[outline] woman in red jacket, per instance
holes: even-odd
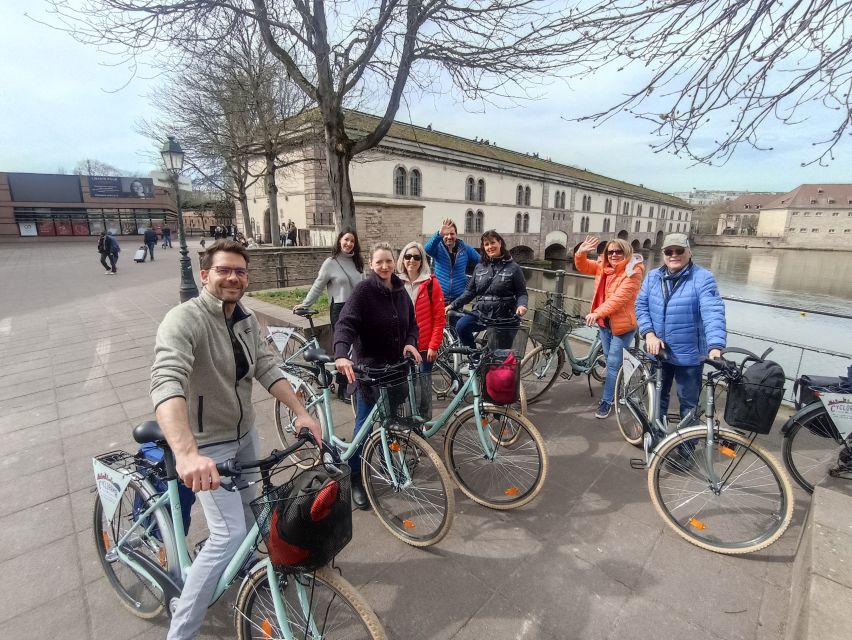
[[[431,418],[431,373],[442,338],[442,333],[446,323],[446,317],[444,311],[444,296],[437,278],[432,274],[422,245],[417,242],[409,242],[401,252],[397,264],[397,274],[402,281],[414,305],[415,315],[419,330],[418,348],[422,356],[421,370],[423,374],[420,398],[418,404],[418,412],[422,417]]]
[[[599,242],[598,237],[588,236],[577,249],[574,258],[577,269],[583,273],[595,276],[595,286],[590,312],[586,317],[586,325],[599,327],[603,350],[607,366],[603,395],[595,416],[602,419],[610,415],[614,399],[615,381],[623,360],[622,349],[631,346],[637,326],[635,305],[645,271],[642,256],[634,254],[630,244],[620,239],[610,240],[601,256],[594,262],[588,259],[586,253],[595,250]]]

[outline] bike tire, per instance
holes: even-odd
[[[623,366],[619,370],[616,379],[613,405],[619,430],[623,439],[632,445],[638,447],[643,447],[643,424],[633,412],[641,409],[647,413],[648,399],[648,387],[649,381],[641,367],[634,371],[629,380],[625,382],[623,375],[624,371]],[[633,411],[628,402],[635,404]]]
[[[276,355],[282,364],[293,358],[294,355],[307,344],[308,340],[294,329],[284,346],[283,350],[279,351],[275,345],[271,335],[266,337],[267,345]]]
[[[548,459],[544,441],[537,429],[529,420],[510,407],[484,404],[482,408],[482,416],[489,421],[489,432],[496,449],[494,457],[488,460],[484,455],[477,428],[474,407],[470,406],[454,415],[445,435],[444,454],[448,471],[456,484],[471,500],[490,508],[500,510],[509,510],[528,504],[541,492],[547,475]],[[494,435],[493,430],[498,429],[498,435]],[[507,429],[510,436],[505,435]]]
[[[448,355],[439,353],[433,367],[431,381],[431,387],[432,391],[437,397],[442,398],[447,396],[453,391],[453,383],[456,379],[456,375],[451,365]]]
[[[793,514],[794,498],[789,476],[774,456],[738,432],[721,428],[711,450],[714,468],[721,479],[730,474],[720,491],[714,491],[706,478],[706,430],[700,428],[687,430],[664,442],[654,452],[648,472],[648,487],[654,507],[666,523],[680,536],[696,546],[722,554],[746,554],[765,548],[777,540],[789,526]],[[729,534],[725,532],[726,526],[737,532]]]
[[[824,406],[819,402],[806,407],[794,416],[791,427],[785,435],[783,446],[783,461],[795,481],[808,493],[812,493],[816,485],[829,475],[829,469],[837,464],[839,454],[845,448],[850,449],[849,444],[843,441]]]
[[[434,545],[444,538],[450,529],[454,518],[454,496],[449,474],[442,460],[422,437],[410,431],[396,430],[391,427],[385,429],[395,465],[399,465],[398,476],[403,462],[413,478],[405,486],[395,487],[391,481],[384,462],[382,446],[382,429],[375,430],[366,441],[362,455],[362,480],[369,500],[380,521],[395,537],[412,546],[423,547]]]
[[[96,496],[93,511],[93,534],[96,553],[109,583],[122,605],[139,618],[150,619],[159,616],[166,607],[165,595],[162,591],[153,588],[129,566],[121,562],[117,555],[110,559],[110,552],[128,529],[123,524],[132,522],[134,517],[134,503],[138,497],[140,504],[147,504],[156,494],[149,484],[132,479],[121,496],[111,523],[106,519],[100,497]],[[151,560],[157,563],[178,581],[180,572],[177,557],[177,548],[170,514],[165,509],[158,509],[152,515],[156,526],[141,530],[138,537],[127,541],[128,548],[144,553]],[[161,536],[156,536],[157,530]]]
[[[562,349],[558,347],[554,358],[550,349],[545,350],[543,346],[539,345],[525,355],[521,365],[521,379],[526,391],[526,403],[533,403],[539,400],[545,392],[551,388],[556,381],[565,364],[565,355]]]
[[[287,448],[297,444],[296,430],[293,425],[296,415],[284,404],[276,398],[274,408],[276,429],[283,447]],[[305,445],[289,456],[289,459],[301,469],[307,469],[313,467],[319,459],[319,452],[316,447]],[[302,381],[294,387],[291,382],[291,387],[298,400],[303,406],[317,398],[318,394],[307,382]],[[321,425],[324,434],[328,433],[324,412],[320,410],[323,402],[319,402],[308,409],[308,413]]]
[[[340,575],[328,567],[323,567],[310,574],[279,574],[279,584],[283,585],[281,596],[286,610],[290,629],[294,638],[314,638],[314,627],[324,640],[385,640],[387,637],[375,613],[360,593]],[[278,627],[267,571],[256,570],[241,586],[234,609],[234,620],[238,640],[250,640],[285,636]],[[310,603],[309,611],[305,612],[293,585],[294,580],[300,580],[308,592]]]

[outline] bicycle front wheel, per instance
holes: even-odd
[[[564,367],[565,357],[563,350],[558,347],[555,351],[539,345],[527,354],[522,361],[521,379],[525,388],[527,403],[535,402],[555,383],[558,376]]]
[[[493,509],[506,510],[522,506],[534,499],[542,490],[547,473],[548,463],[544,441],[536,428],[528,419],[509,407],[484,404],[482,410],[483,426],[493,448],[491,453],[486,454],[481,441],[473,406],[468,407],[454,416],[445,436],[445,457],[450,474],[463,493],[476,502]]]
[[[290,634],[285,634],[279,627],[272,596],[267,571],[256,570],[243,585],[238,595],[235,607],[235,624],[238,640],[267,640],[271,638],[322,638],[326,640],[383,640],[387,637],[376,615],[358,591],[347,581],[328,567],[324,567],[311,574],[277,575]],[[299,590],[306,597],[300,602]]]
[[[797,414],[789,431],[786,435],[783,446],[783,460],[795,481],[808,493],[812,493],[816,485],[829,475],[829,471],[838,466],[839,455],[845,450],[852,459],[852,449],[841,437],[822,403],[809,406]]]
[[[624,367],[619,369],[616,379],[614,397],[614,406],[616,418],[620,433],[627,442],[638,447],[642,447],[643,437],[643,425],[639,416],[647,412],[649,392],[648,386],[649,380],[641,367],[634,370],[628,379],[624,380]]]
[[[648,487],[654,506],[667,524],[679,535],[695,545],[721,554],[743,554],[758,551],[775,542],[789,526],[793,512],[794,500],[790,481],[780,464],[772,455],[737,432],[722,429],[712,444],[706,441],[706,432],[691,430],[664,443],[654,454],[648,473]],[[709,481],[711,464],[716,478],[721,479],[717,486]]]
[[[390,457],[390,468],[384,457],[381,428],[373,432],[365,444],[362,456],[362,478],[367,495],[380,521],[396,537],[412,546],[421,547],[434,545],[442,539],[450,529],[454,515],[454,495],[447,470],[443,462],[422,437],[410,431],[398,431],[386,428],[384,432],[387,438]]]
[[[433,367],[431,381],[432,391],[439,397],[445,397],[452,392],[452,386],[456,376],[454,366],[454,361],[453,354],[449,354],[442,350],[438,354]]]
[[[161,590],[152,586],[119,558],[116,545],[130,529],[138,515],[142,513],[155,494],[147,485],[132,479],[121,497],[111,522],[106,516],[99,496],[96,497],[93,512],[93,525],[94,541],[98,558],[110,585],[121,603],[135,615],[145,619],[157,617],[166,608],[165,596]],[[124,553],[142,556],[177,579],[179,575],[176,547],[171,517],[164,509],[158,509],[150,517],[152,521],[136,529],[121,546]]]

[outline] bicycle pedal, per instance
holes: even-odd
[[[570,380],[573,376],[573,371],[572,373],[564,372],[564,371],[560,373],[560,378],[564,379],[565,380]]]
[[[647,470],[647,465],[644,459],[634,458],[630,458],[630,464],[631,468],[637,470]]]

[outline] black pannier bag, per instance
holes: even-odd
[[[769,360],[755,360],[747,358],[740,367],[740,380],[729,384],[724,417],[727,424],[734,428],[761,434],[769,433],[783,399],[785,380],[783,368],[776,362]]]
[[[801,376],[795,381],[793,392],[796,410],[817,401],[818,397],[814,390],[816,388],[834,387],[842,384],[846,379],[836,376],[818,376],[805,374]]]

